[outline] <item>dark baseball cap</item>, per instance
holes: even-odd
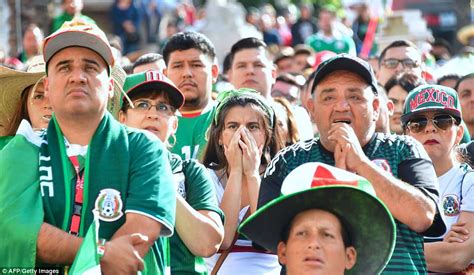
[[[333,72],[340,70],[344,70],[352,72],[362,77],[371,87],[374,93],[374,94],[378,95],[377,88],[377,81],[373,70],[369,63],[357,57],[346,54],[340,54],[331,58],[319,65],[318,69],[316,73],[311,91],[313,93],[318,83],[324,79],[328,75]]]

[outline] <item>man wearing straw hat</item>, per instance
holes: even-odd
[[[163,144],[156,138],[143,132],[126,128],[117,122],[106,110],[108,100],[113,95],[113,81],[110,75],[114,61],[111,50],[104,33],[98,27],[79,21],[65,22],[62,28],[45,39],[43,52],[46,64],[45,92],[49,98],[54,114],[36,149],[39,160],[36,174],[24,167],[38,181],[44,214],[43,222],[39,227],[39,231],[31,240],[36,246],[36,266],[62,268],[66,267],[72,263],[82,242],[82,238],[94,219],[93,211],[97,213],[100,221],[99,238],[106,240],[101,258],[101,267],[104,273],[115,274],[134,273],[145,268],[160,273],[165,273],[167,261],[166,244],[161,236],[170,236],[173,232],[175,209],[175,194],[172,175]],[[8,178],[10,174],[1,172],[0,180]],[[25,251],[30,251],[32,242],[28,242]]]
[[[343,170],[320,163],[305,163],[294,169],[285,179],[282,186],[282,195],[265,205],[247,219],[239,228],[239,232],[260,245],[273,252],[278,254],[279,262],[285,266],[288,275],[319,274],[378,274],[388,262],[393,251],[396,237],[395,224],[393,219],[385,205],[375,196],[375,192],[372,186],[366,179]]]

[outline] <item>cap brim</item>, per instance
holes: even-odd
[[[3,67],[0,67],[0,108],[1,112],[0,119],[0,123],[3,127],[7,127],[11,122],[16,111],[21,101],[21,95],[24,90],[29,86],[34,85],[39,79],[45,75],[45,72],[30,73],[18,71]],[[0,131],[0,137],[7,134]]]
[[[127,93],[130,97],[132,97],[140,93],[147,92],[151,90],[161,90],[166,92],[170,98],[171,105],[177,109],[180,109],[184,103],[185,97],[180,90],[167,83],[163,81],[153,81],[149,81],[143,82],[129,89]]]
[[[357,252],[357,261],[354,267],[345,274],[377,274],[389,261],[395,246],[395,223],[388,210],[378,199],[355,187],[347,186],[325,186],[310,189],[277,198],[259,209],[241,225],[238,231],[256,243],[274,252],[278,251],[277,247],[284,229],[298,213],[311,209],[321,209],[335,214],[343,218],[350,228],[353,244]]]
[[[455,109],[444,108],[436,107],[426,107],[424,108],[420,108],[415,111],[402,115],[400,118],[403,125],[406,125],[410,119],[422,113],[430,111],[436,111],[442,113],[446,113],[451,115],[460,123],[462,119],[462,115],[461,112]]]
[[[374,83],[373,75],[369,72],[367,68],[355,60],[348,58],[335,57],[333,60],[321,67],[321,65],[315,76],[312,88],[310,93],[313,93],[318,83],[322,80],[328,75],[335,71],[342,70],[349,71],[359,75],[371,86],[374,91],[377,91],[377,88]]]
[[[112,52],[110,46],[103,41],[99,36],[92,34],[88,32],[80,31],[71,31],[60,32],[53,36],[47,38],[44,45],[44,58],[47,65],[53,56],[58,52],[63,49],[70,47],[82,47],[87,48],[99,54],[109,66],[114,66],[114,60]]]

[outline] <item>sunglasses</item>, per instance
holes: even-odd
[[[426,127],[429,120],[437,129],[445,131],[453,125],[454,124],[459,125],[458,121],[454,118],[451,116],[447,114],[438,114],[440,115],[435,115],[433,118],[429,119],[425,117],[417,117],[412,119],[408,122],[406,126],[410,131],[411,132],[416,134],[422,132]]]
[[[400,62],[404,68],[410,68],[410,69],[418,67],[419,65],[417,62],[410,59],[387,59],[382,62],[383,63],[381,64],[390,69],[393,69],[397,67]]]

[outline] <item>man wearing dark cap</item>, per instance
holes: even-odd
[[[302,163],[318,161],[356,173],[368,179],[373,185],[377,195],[386,205],[396,220],[397,232],[397,241],[393,256],[384,270],[392,272],[426,273],[426,265],[423,253],[423,234],[429,236],[443,234],[446,229],[437,209],[438,196],[437,181],[432,163],[421,145],[410,137],[375,133],[375,126],[378,116],[379,100],[377,96],[377,82],[372,70],[368,63],[358,58],[345,55],[338,55],[321,64],[315,76],[312,91],[312,98],[308,100],[308,107],[320,133],[320,139],[302,142],[286,148],[276,155],[267,168],[262,181],[259,198],[259,207],[280,195],[282,181],[291,171]]]

